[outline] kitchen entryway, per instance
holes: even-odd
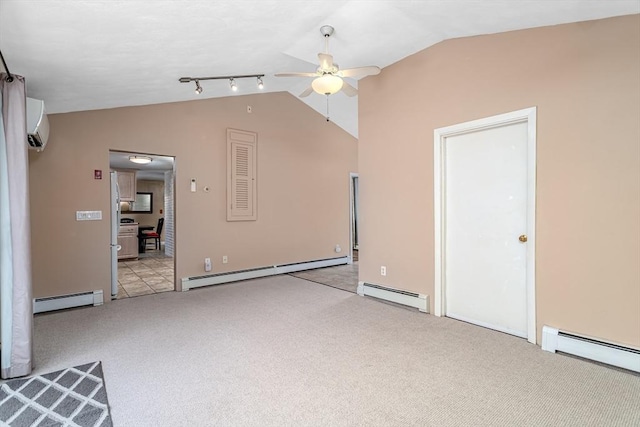
[[[112,181],[117,181],[117,185],[112,182],[112,247],[116,248],[112,255],[112,299],[121,299],[175,290],[174,214],[174,157],[135,153],[110,151],[110,165],[112,172]]]

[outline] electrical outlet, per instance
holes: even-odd
[[[227,264],[228,262],[228,258],[226,255],[222,257],[222,262],[223,264]]]
[[[341,248],[339,244],[338,243],[335,247],[335,251],[336,253],[340,253],[342,249]]]
[[[204,263],[204,268],[206,272],[208,272],[212,270],[211,258],[205,258]]]
[[[387,272],[387,270],[386,266],[381,266],[380,268],[380,272],[381,276],[386,276]]]

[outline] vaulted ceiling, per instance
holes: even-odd
[[[526,28],[640,13],[640,0],[444,0],[410,1],[386,0],[262,1],[140,0],[0,0],[0,48],[11,72],[26,77],[28,96],[44,100],[48,112],[54,113],[191,100],[201,98],[233,96],[259,92],[254,79],[238,80],[239,91],[232,93],[226,80],[202,82],[203,94],[194,94],[195,84],[178,83],[178,78],[254,74],[265,74],[263,92],[287,91],[297,96],[310,85],[310,78],[277,78],[272,75],[282,71],[314,72],[317,66],[317,53],[325,49],[319,29],[324,24],[336,28],[328,47],[341,69],[374,64],[383,68],[443,40]],[[357,137],[357,99],[338,93],[330,97],[331,117],[334,122]],[[302,100],[321,114],[325,114],[326,98],[315,93]],[[411,90],[409,82],[402,82],[398,90]]]

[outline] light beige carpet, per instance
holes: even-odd
[[[521,339],[449,319],[435,317],[288,276],[277,276],[180,293],[166,293],[117,301],[104,306],[36,316],[35,324],[35,359],[40,373],[95,360],[102,360],[114,425],[119,426],[407,426],[640,426],[640,376],[547,352]]]

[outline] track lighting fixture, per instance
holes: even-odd
[[[201,85],[200,86],[200,81],[207,80],[229,80],[229,84],[232,91],[236,92],[238,91],[238,87],[235,81],[236,79],[251,78],[257,78],[257,85],[258,89],[262,90],[264,88],[264,84],[263,80],[264,74],[252,74],[250,75],[224,76],[208,77],[181,77],[178,82],[185,83],[195,82],[196,86],[195,90],[196,94],[200,94],[204,91]]]

